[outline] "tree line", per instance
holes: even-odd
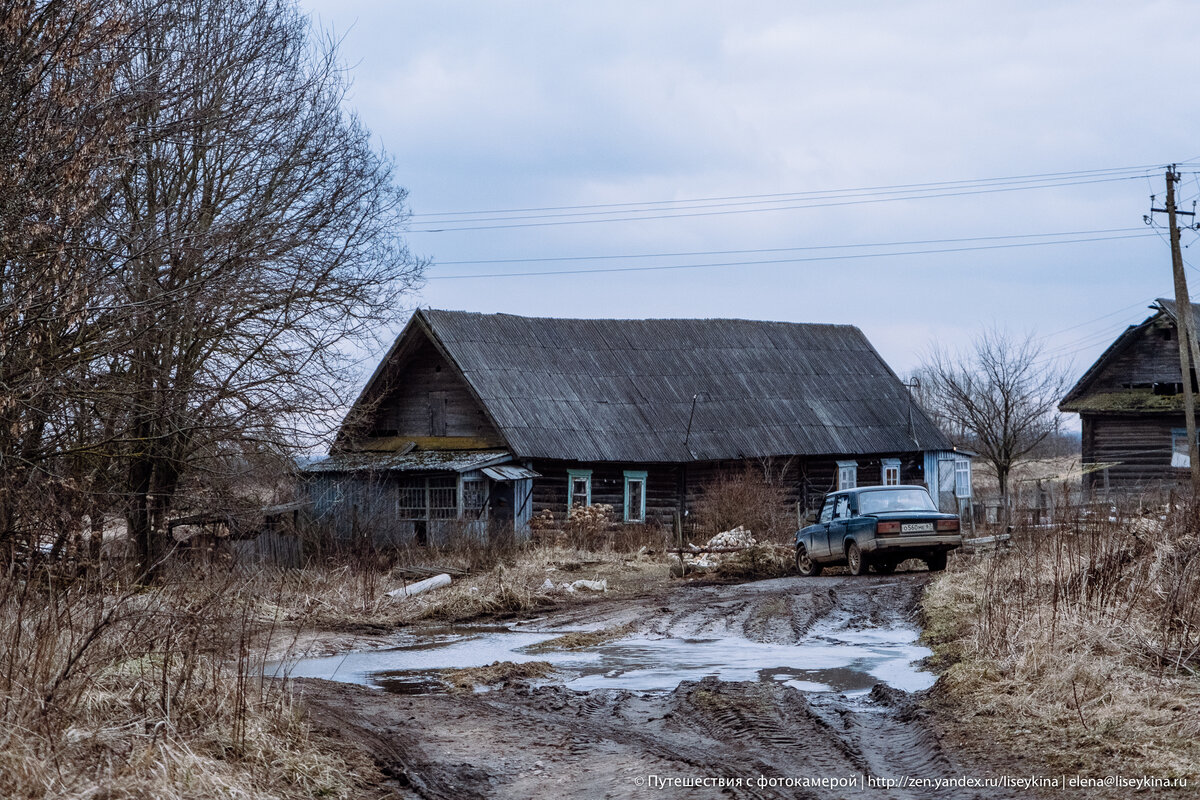
[[[286,0],[0,0],[0,296],[0,546],[8,555],[40,547],[59,552],[90,523],[94,530],[106,516],[122,516],[147,570],[162,558],[168,517],[228,499],[262,464],[287,462],[329,419],[342,400],[353,346],[397,315],[406,294],[420,282],[423,265],[405,246],[406,196],[387,157],[372,145],[369,131],[343,105],[350,84],[333,40]]]

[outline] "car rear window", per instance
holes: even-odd
[[[859,514],[871,514],[896,511],[938,511],[929,494],[923,489],[910,488],[881,491],[875,491],[862,493],[859,498]]]

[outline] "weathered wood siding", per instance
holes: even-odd
[[[1131,385],[1142,386],[1158,383],[1180,383],[1181,377],[1178,343],[1175,337],[1175,326],[1164,318],[1148,324],[1142,329],[1133,333],[1126,345],[1087,383],[1087,394],[1105,393],[1124,390]]]
[[[673,525],[674,514],[679,507],[679,466],[670,464],[595,464],[555,461],[535,461],[533,467],[542,477],[533,480],[533,511],[535,515],[544,509],[550,509],[557,519],[565,519],[567,508],[568,482],[568,470],[581,469],[592,471],[592,503],[612,505],[614,519],[619,522],[624,518],[625,470],[646,472],[646,522],[650,524]]]
[[[1084,492],[1093,497],[1102,497],[1106,491],[1124,493],[1169,488],[1188,477],[1189,470],[1172,467],[1172,430],[1185,428],[1183,414],[1096,414],[1082,413],[1082,462],[1086,468],[1090,465],[1112,465],[1084,474]]]
[[[704,486],[723,474],[738,474],[748,465],[753,469],[764,472],[787,488],[789,503],[800,502],[806,508],[811,509],[819,507],[826,494],[837,489],[838,468],[837,460],[852,460],[857,462],[857,486],[883,485],[883,459],[898,459],[900,463],[900,483],[905,484],[920,484],[924,482],[922,454],[918,453],[893,453],[864,456],[829,456],[813,458],[779,458],[767,460],[714,462],[687,466],[688,502],[704,490]]]
[[[449,363],[431,343],[426,340],[418,345],[390,381],[394,387],[377,409],[370,432],[370,436],[398,436],[415,440],[423,449],[487,447],[503,446],[503,441],[455,367]]]
[[[705,462],[686,464],[620,464],[535,460],[532,467],[543,476],[533,481],[534,514],[548,508],[560,520],[566,517],[568,470],[592,470],[592,502],[613,505],[615,519],[620,520],[624,514],[624,471],[629,470],[647,472],[646,523],[672,525],[675,513],[689,510],[708,485],[723,475],[736,476],[749,467],[760,474],[764,472],[786,488],[789,504],[800,502],[807,508],[817,508],[827,493],[836,489],[838,456],[807,459],[785,457],[765,460]],[[923,484],[923,459],[920,453],[858,456],[857,486],[883,485],[883,459],[898,459],[900,463],[900,483]]]

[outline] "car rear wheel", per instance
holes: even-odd
[[[796,549],[795,562],[797,572],[802,576],[809,577],[819,575],[822,570],[822,566],[811,559],[803,545],[799,545]]]
[[[932,554],[928,556],[924,559],[930,571],[935,572],[944,570],[947,565],[947,553],[943,551],[938,553]]]
[[[846,552],[848,569],[851,575],[858,576],[864,573],[867,567],[866,560],[859,547],[855,542],[850,542]]]

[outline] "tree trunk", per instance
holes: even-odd
[[[1000,499],[1002,514],[1002,524],[1007,527],[1011,522],[1011,506],[1009,494],[1009,478],[1010,468],[1007,466],[996,465],[997,476],[999,485]]]

